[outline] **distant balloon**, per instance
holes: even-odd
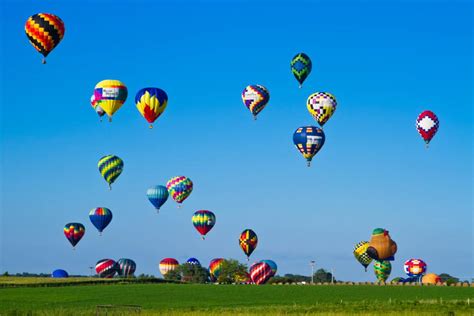
[[[125,258],[122,258],[117,261],[117,271],[120,276],[124,276],[126,277],[133,276],[133,275],[136,270],[136,264],[133,260]]]
[[[322,127],[326,123],[336,110],[337,104],[336,98],[332,94],[325,92],[317,92],[310,95],[307,100],[307,108],[310,113],[314,118],[320,125]]]
[[[169,196],[168,190],[165,186],[161,185],[157,185],[152,187],[147,190],[147,196],[152,205],[154,206],[157,211],[158,212],[160,208],[167,200]]]
[[[25,32],[32,46],[40,53],[44,56],[43,61],[44,65],[46,62],[46,58],[51,51],[60,43],[64,36],[65,30],[64,22],[56,15],[47,13],[38,13],[28,18],[28,19],[25,25]]]
[[[428,284],[432,285],[440,283],[442,283],[442,279],[436,274],[432,273],[428,273],[422,277],[422,284]]]
[[[296,147],[307,161],[307,165],[310,166],[311,161],[313,157],[317,154],[324,144],[325,140],[325,135],[322,129],[314,126],[304,126],[299,128],[294,132],[293,139],[294,144]]]
[[[113,277],[118,271],[118,266],[116,262],[114,260],[110,259],[102,259],[102,260],[97,261],[95,269],[100,278],[113,278]]]
[[[388,231],[382,228],[377,228],[373,230],[370,242],[369,241],[369,246],[366,251],[369,257],[373,258],[373,259],[381,261],[385,260],[394,261],[394,256],[397,251],[397,245],[391,238]]]
[[[188,259],[187,259],[186,263],[193,265],[201,266],[201,265],[198,259],[192,257]]]
[[[184,176],[178,176],[172,178],[167,182],[166,186],[170,195],[177,203],[181,204],[191,193],[193,189],[193,182],[188,178]]]
[[[366,252],[368,247],[369,247],[369,242],[365,241],[360,241],[362,242],[357,243],[354,248],[353,253],[357,261],[364,266],[366,272],[368,266],[372,261],[374,259],[370,258]]]
[[[256,234],[253,230],[249,229],[245,229],[240,235],[239,242],[241,248],[247,256],[247,260],[249,260],[249,257],[256,248],[257,247],[258,239]]]
[[[92,223],[97,229],[101,235],[103,230],[108,226],[111,221],[113,216],[111,211],[107,208],[100,207],[92,209],[89,213],[89,217]]]
[[[267,263],[263,262],[259,262],[252,265],[249,270],[250,276],[252,280],[255,284],[260,285],[265,284],[273,275],[273,273],[271,267]]]
[[[101,174],[109,185],[110,190],[112,184],[120,175],[122,173],[124,166],[123,160],[114,155],[108,155],[101,158],[98,163],[98,167]]]
[[[104,110],[99,106],[99,102],[95,99],[95,95],[94,94],[91,96],[91,100],[90,102],[92,106],[100,118],[100,121],[102,121],[102,116],[104,116],[106,114]]]
[[[249,85],[243,90],[242,95],[242,99],[244,104],[250,111],[256,120],[258,114],[264,109],[268,102],[270,97],[269,91],[265,87],[261,85]]]
[[[290,65],[291,67],[292,72],[294,76],[299,83],[299,87],[301,88],[303,83],[310,73],[312,69],[312,64],[311,60],[308,55],[304,53],[300,53],[293,57],[293,58]]]
[[[152,123],[163,113],[167,105],[168,99],[166,92],[158,88],[142,88],[136,95],[135,100],[137,108],[141,114],[150,124],[151,129],[153,127]]]
[[[65,278],[69,277],[68,273],[65,270],[59,269],[53,271],[51,276],[54,278]]]
[[[85,233],[85,228],[83,224],[79,223],[69,223],[65,225],[64,229],[64,233],[66,237],[69,241],[73,247],[73,249],[74,249],[78,242],[81,240]]]
[[[416,121],[416,127],[419,133],[425,142],[427,148],[432,139],[438,131],[439,125],[439,121],[436,115],[432,112],[428,110],[424,110],[418,117]]]
[[[263,262],[269,265],[272,271],[272,276],[276,275],[277,269],[277,264],[272,260],[262,260],[259,262]]]
[[[213,227],[215,225],[216,219],[215,214],[210,211],[204,210],[200,210],[195,212],[192,218],[192,222],[197,231],[201,234],[203,240],[205,236]]]
[[[172,258],[166,258],[162,260],[161,260],[159,264],[159,269],[161,274],[164,276],[169,272],[174,270],[179,266],[179,262],[176,259]]]
[[[105,111],[109,118],[110,122],[114,113],[124,104],[126,100],[128,95],[128,91],[126,86],[122,82],[118,80],[103,80],[96,85],[94,91],[95,100],[99,103],[101,108]]]
[[[404,270],[406,274],[410,277],[415,277],[419,278],[421,276],[425,273],[427,269],[427,265],[426,264],[423,260],[419,259],[408,259],[404,264]]]
[[[224,260],[223,258],[214,258],[216,259],[212,259],[209,266],[209,272],[212,283],[213,282],[217,281],[217,277],[218,278],[221,271]]]

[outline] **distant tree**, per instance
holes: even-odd
[[[289,284],[290,283],[308,282],[312,281],[311,280],[311,278],[307,276],[291,274],[285,274],[284,277],[287,278]]]
[[[318,269],[314,274],[314,282],[320,282],[322,283],[327,282],[331,282],[332,280],[332,274],[329,272],[323,269]],[[335,278],[334,281],[335,282],[336,282]]]
[[[181,281],[181,274],[178,268],[174,270],[172,270],[170,271],[165,274],[164,277],[165,280],[180,281]]]
[[[180,274],[181,278],[180,280],[184,282],[199,283],[205,283],[208,281],[209,275],[208,270],[205,268],[199,265],[185,263],[180,265],[177,269]]]
[[[3,274],[3,276],[8,277],[9,275],[8,271],[5,271]]]
[[[241,282],[241,280],[246,278],[248,268],[247,266],[234,259],[225,259],[222,263],[221,270],[218,277],[217,282],[227,284],[236,283]]]
[[[439,278],[440,277],[442,282],[445,283],[447,283],[447,285],[450,285],[454,283],[458,283],[460,278],[454,277],[446,273],[441,273],[443,274],[439,274]]]

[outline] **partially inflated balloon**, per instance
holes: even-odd
[[[165,91],[158,88],[145,88],[138,91],[136,95],[135,100],[137,108],[141,114],[150,124],[150,128],[153,128],[152,124],[164,111],[167,105],[168,101],[168,97]]]
[[[109,118],[110,122],[114,113],[124,104],[126,100],[128,95],[128,91],[126,86],[122,82],[118,80],[103,80],[96,85],[94,91],[94,95],[97,102],[99,102],[101,108],[105,111]]]
[[[69,277],[69,275],[66,270],[60,269],[58,269],[53,271],[51,277],[56,278],[65,278]]]
[[[118,177],[122,173],[124,165],[123,160],[118,157],[114,155],[108,155],[101,158],[98,163],[98,167],[101,174],[108,184],[110,189],[112,184]]]
[[[337,104],[336,98],[332,94],[325,92],[317,92],[310,95],[307,100],[307,108],[310,113],[314,118],[320,125],[322,127],[326,123],[336,110]]]
[[[43,13],[38,13],[28,18],[28,19],[25,25],[25,32],[33,47],[44,56],[43,61],[44,65],[46,62],[46,58],[51,51],[58,45],[64,36],[65,28],[63,21],[57,16],[53,14]]]
[[[116,262],[114,260],[110,259],[102,259],[97,262],[96,265],[95,269],[100,278],[112,278],[118,271],[118,266]]]
[[[178,176],[172,178],[167,182],[166,186],[170,195],[177,203],[181,204],[191,193],[193,189],[193,182],[188,178],[184,176]]]
[[[354,246],[354,248],[353,253],[357,261],[364,266],[366,272],[368,266],[372,261],[374,259],[370,258],[366,252],[368,247],[369,247],[369,242],[367,241],[362,241],[358,243]]]
[[[255,284],[260,285],[265,284],[273,275],[273,273],[271,267],[267,263],[263,262],[259,262],[252,265],[249,270],[250,276],[252,280]]]
[[[122,276],[128,277],[133,275],[136,270],[136,264],[133,260],[125,258],[122,258],[117,261],[117,270],[119,275]]]
[[[293,142],[296,147],[307,161],[309,167],[313,157],[317,154],[324,144],[325,140],[325,135],[322,129],[314,126],[304,126],[299,128],[294,132],[293,137]]]
[[[158,211],[163,204],[167,201],[169,195],[168,190],[165,186],[159,185],[157,185],[152,187],[147,190],[147,196],[152,205],[154,206],[157,211],[158,213]]]
[[[97,229],[101,235],[103,230],[108,226],[111,221],[113,216],[111,211],[107,208],[99,207],[91,210],[89,214],[89,217],[92,223]]]
[[[81,240],[85,233],[85,228],[83,224],[79,223],[69,223],[65,225],[64,230],[64,234],[73,247],[73,249],[74,249],[78,242]]]
[[[269,100],[270,96],[269,92],[264,86],[260,85],[249,85],[243,90],[242,95],[242,99],[244,104],[250,111],[256,120],[258,114],[260,113],[267,104]]]
[[[432,111],[426,110],[421,113],[418,117],[416,121],[416,126],[417,130],[425,142],[427,148],[432,139],[438,131],[439,125],[439,121],[437,117]]]
[[[379,282],[385,282],[388,278],[390,274],[392,269],[390,261],[382,261],[374,260],[374,272]]]
[[[240,235],[239,242],[241,248],[247,256],[247,260],[249,260],[249,257],[256,248],[258,242],[258,238],[256,234],[253,230],[249,229],[245,229]]]
[[[304,53],[300,53],[293,57],[290,66],[291,64],[291,69],[293,74],[300,85],[298,86],[301,88],[303,83],[310,73],[312,69],[312,63],[310,58]]]
[[[216,259],[212,259],[209,266],[209,272],[211,280],[211,281],[215,282],[219,276],[219,275],[221,271],[224,260],[223,258],[214,258]]]
[[[176,259],[172,258],[166,258],[162,260],[161,260],[159,264],[159,269],[161,274],[164,276],[169,272],[174,270],[179,266],[179,262]]]
[[[200,210],[195,212],[192,218],[192,222],[197,231],[201,234],[203,240],[205,238],[204,236],[212,229],[215,224],[216,220],[215,214],[210,211],[206,210]]]
[[[437,284],[442,282],[442,279],[437,275],[433,273],[428,273],[422,277],[422,284],[426,285],[430,284],[432,285]]]

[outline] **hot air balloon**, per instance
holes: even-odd
[[[120,276],[128,277],[133,276],[133,275],[136,270],[136,264],[132,259],[122,258],[117,261],[117,271]]]
[[[301,88],[303,83],[310,73],[312,69],[312,63],[310,58],[304,53],[299,53],[295,56],[294,56],[290,64],[291,68],[291,70],[294,76],[299,83],[299,88]]]
[[[184,176],[177,176],[172,178],[167,182],[166,187],[168,191],[171,196],[177,203],[181,204],[191,193],[193,189],[193,182],[188,178]]]
[[[54,278],[65,278],[69,277],[68,273],[64,270],[62,269],[58,269],[53,271],[51,276]]]
[[[307,100],[307,108],[309,112],[319,124],[322,128],[325,123],[326,123],[336,110],[337,104],[336,98],[332,94],[325,92],[317,92],[310,95]]]
[[[256,121],[257,116],[263,109],[267,104],[269,100],[270,96],[269,92],[264,86],[260,85],[249,85],[243,90],[242,95],[242,99],[245,106],[249,109],[253,116]]]
[[[128,91],[126,86],[122,82],[118,80],[103,80],[96,85],[94,91],[95,100],[99,103],[101,108],[105,111],[109,118],[109,121],[112,121],[112,117],[115,112],[124,104],[126,100],[128,95]]]
[[[104,116],[106,114],[104,110],[99,106],[99,102],[95,99],[95,95],[94,94],[91,96],[91,100],[90,102],[95,111],[98,115],[100,119],[101,122],[102,120],[102,116]]]
[[[159,264],[159,269],[161,274],[164,276],[169,272],[174,270],[179,266],[179,262],[176,259],[172,258],[166,258],[162,260],[161,260]]]
[[[416,127],[419,133],[425,142],[427,149],[430,142],[437,132],[439,127],[439,121],[436,115],[431,111],[425,109],[418,117],[416,121]]]
[[[118,266],[116,262],[114,260],[110,259],[102,259],[102,260],[97,261],[95,269],[100,278],[113,278],[113,277],[118,271]]]
[[[160,208],[167,200],[169,196],[168,190],[165,186],[161,185],[157,185],[148,189],[146,194],[147,194],[148,199],[158,212]]]
[[[212,282],[216,282],[219,275],[221,271],[224,260],[223,258],[214,258],[216,259],[212,259],[209,265],[209,271],[210,277]]]
[[[391,238],[388,231],[382,228],[377,228],[373,230],[371,239],[369,243],[369,246],[366,251],[367,255],[373,259],[381,261],[385,260],[394,261],[394,255],[397,250],[397,245]]]
[[[427,285],[434,285],[440,283],[442,283],[442,279],[436,274],[432,273],[428,273],[422,277],[422,284]]]
[[[79,223],[69,223],[65,225],[64,229],[64,233],[66,237],[69,241],[73,247],[74,250],[76,248],[75,247],[80,240],[81,240],[85,233],[85,228],[83,224]]]
[[[427,270],[427,266],[425,262],[423,260],[419,259],[408,259],[404,264],[404,270],[406,274],[410,277],[412,277],[418,280],[426,271]]]
[[[256,248],[257,247],[258,239],[256,234],[253,230],[249,229],[245,229],[240,235],[239,242],[241,248],[247,256],[247,260],[249,260],[249,257]]]
[[[89,212],[89,216],[90,220],[95,227],[96,227],[99,232],[99,235],[102,235],[102,231],[108,226],[111,221],[113,216],[111,211],[107,208],[99,207],[93,209]]]
[[[375,260],[374,263],[374,272],[379,282],[385,282],[388,278],[391,272],[392,267],[391,266],[391,262],[386,260],[382,261]]]
[[[150,124],[150,128],[153,127],[152,123],[163,113],[167,105],[168,99],[166,92],[161,89],[157,88],[144,88],[139,90],[135,98],[136,106],[138,110],[141,114]]]
[[[308,168],[310,164],[313,157],[317,154],[324,144],[325,140],[325,135],[322,129],[314,126],[304,126],[298,128],[293,135],[293,142],[296,147],[307,161]]]
[[[365,241],[360,241],[362,242],[357,243],[354,247],[353,253],[357,261],[361,263],[364,267],[366,272],[368,266],[372,261],[374,259],[370,258],[366,252],[368,247],[369,247],[369,242]]]
[[[267,263],[263,262],[259,262],[252,265],[249,270],[250,276],[252,280],[255,284],[260,285],[265,284],[273,275],[273,273],[271,267]]]
[[[25,25],[25,32],[30,42],[35,49],[44,56],[42,63],[46,65],[46,58],[51,51],[58,45],[64,36],[65,28],[63,21],[57,15],[46,13],[38,13],[28,18],[28,19]]]
[[[258,262],[263,262],[269,265],[271,269],[272,273],[272,275],[270,276],[272,276],[276,275],[277,269],[277,264],[272,260],[268,260],[269,259],[265,260],[262,260]]]
[[[188,259],[187,259],[186,263],[188,264],[200,266],[202,265],[200,263],[199,260],[193,257],[192,257]]]
[[[112,184],[118,177],[122,173],[124,166],[123,160],[114,155],[108,155],[101,158],[98,163],[98,167],[101,174],[108,184],[110,189]]]
[[[216,220],[215,214],[210,211],[206,210],[200,210],[195,212],[192,218],[192,222],[197,231],[201,234],[203,240],[205,239],[205,235],[214,227]]]

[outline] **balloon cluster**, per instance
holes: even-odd
[[[95,268],[96,272],[100,278],[113,278],[117,274],[124,277],[128,277],[133,275],[136,269],[136,263],[132,259],[122,258],[117,261],[110,259],[102,259],[97,262]]]

